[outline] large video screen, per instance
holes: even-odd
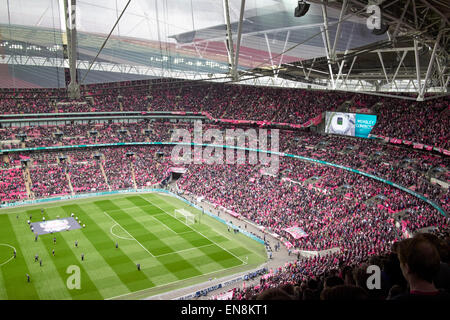
[[[337,112],[326,112],[326,117],[325,132],[328,133],[359,137],[368,138],[369,134],[376,123],[377,117],[376,115],[362,114],[349,113]]]

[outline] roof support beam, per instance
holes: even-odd
[[[245,0],[241,0],[240,14],[238,26],[238,30],[236,47],[236,51],[234,64],[232,73],[232,77],[235,82],[238,78],[237,71],[239,63],[239,55],[241,39],[243,18],[245,9]]]
[[[410,3],[410,0],[408,0],[405,5],[403,9],[402,16],[401,14],[400,20],[397,24],[393,34],[392,37],[392,41],[396,41],[395,40],[397,36],[400,25],[400,24],[403,20],[407,10]]]
[[[336,52],[336,48],[338,40],[340,36],[342,28],[342,23],[343,17],[345,14],[347,10],[347,8],[348,0],[343,0],[342,6],[340,14],[339,19],[337,26],[337,29],[333,46],[331,53],[332,60],[333,59],[335,59]]]
[[[70,73],[70,82],[67,87],[68,93],[69,98],[74,99],[80,99],[80,90],[79,85],[77,81],[77,71],[76,67],[77,53],[76,43],[77,39],[76,26],[76,0],[71,0],[69,7],[69,0],[64,0],[64,6],[66,30],[67,37],[68,43],[67,50],[68,48],[69,67]]]
[[[398,73],[402,64],[404,59],[406,56],[408,52],[409,51],[404,51],[397,68],[393,76],[391,83],[394,83],[395,85],[395,80]]]
[[[322,9],[323,22],[324,30],[322,30],[322,33],[325,33],[325,42],[328,58],[329,59],[331,59],[332,58],[330,52],[331,54],[331,47],[328,29],[328,20],[327,9],[326,4],[327,6],[328,2],[327,0],[324,0],[321,5]]]
[[[414,49],[415,55],[416,73],[416,77],[418,85],[417,92],[420,93],[421,87],[421,79],[420,62],[418,50],[418,42],[415,38],[414,40]]]
[[[318,27],[323,26],[323,23],[316,23],[312,24],[303,25],[287,27],[273,29],[257,31],[253,32],[242,33],[241,37],[246,37],[262,35],[265,33],[269,34],[274,33],[279,33],[289,31],[299,30]],[[223,37],[217,37],[211,38],[195,41],[196,45],[204,42],[209,42],[222,41],[227,38],[225,37],[227,36]],[[179,48],[193,45],[193,42],[188,42],[190,43],[186,43],[176,44],[177,48]]]
[[[423,100],[427,85],[427,82],[431,74],[431,73],[435,58],[437,49],[439,46],[440,39],[445,29],[444,30],[445,23],[446,22],[442,21],[442,27],[439,33],[435,42],[428,67],[424,83],[421,89],[417,98],[418,101],[423,101]]]
[[[386,79],[386,82],[389,83],[389,81],[386,71],[382,57],[381,53],[379,52],[378,51],[378,55],[382,68],[384,74]]]
[[[227,34],[225,42],[227,47],[228,57],[230,68],[231,74],[235,68],[234,63],[235,63],[234,54],[234,47],[233,43],[231,25],[229,11],[229,4],[228,0],[223,0],[224,12],[224,18],[225,16]]]
[[[304,73],[306,69],[307,71],[308,69],[308,74],[305,74],[305,78],[308,79],[311,72],[311,71],[315,71],[313,72],[323,74],[326,75],[330,74],[329,73],[321,70],[315,69],[313,69],[316,58],[313,58],[313,59],[312,63],[310,67],[305,67],[304,65],[300,60],[300,66],[291,64],[289,63],[285,63],[285,65],[298,68],[303,70]]]
[[[312,68],[314,67],[314,64],[316,60],[316,58],[313,58],[312,65],[311,63],[311,68],[309,69],[308,74],[306,78],[308,80],[310,76]]]
[[[354,57],[349,70],[344,81],[346,83],[348,78],[351,73],[353,66],[358,56],[354,56]]]
[[[323,27],[320,28],[322,32],[322,35],[325,49],[327,58],[327,62],[329,70],[330,75],[330,79],[332,86],[333,89],[337,88],[336,87],[334,79],[333,71],[331,66],[332,58],[330,55],[330,49],[331,51],[328,29],[328,23],[327,8],[326,6],[328,2],[327,0],[324,0],[321,5],[322,9],[323,23]]]
[[[272,68],[274,75],[275,76],[276,76],[276,72],[277,72],[275,69],[274,63],[270,46],[269,41],[267,35],[268,34],[264,34],[267,47],[269,55],[269,57]]]
[[[439,75],[439,79],[442,87],[444,87],[444,82],[445,84],[444,77],[444,73],[446,69],[446,66],[445,66],[442,68],[438,57],[436,57],[436,62],[435,60],[438,69]]]
[[[442,12],[432,5],[426,0],[418,0],[421,2],[428,8],[430,9],[440,16],[441,16],[442,22],[448,25],[449,24],[448,17]]]
[[[280,58],[277,70],[275,77],[279,77],[278,76],[282,63],[282,61],[284,56],[284,52],[286,49],[286,45],[287,47],[288,40],[290,36],[290,30],[288,30],[282,52],[283,52],[280,57]]]
[[[342,73],[343,67],[346,61],[344,58],[340,64],[338,62],[339,68],[338,74],[336,78],[336,83],[338,83],[339,79],[342,75]],[[347,51],[345,51],[344,55],[348,54],[347,53]]]

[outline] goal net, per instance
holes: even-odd
[[[187,225],[194,224],[195,222],[195,215],[188,211],[184,209],[176,209],[174,212],[175,218],[179,219],[186,223]]]

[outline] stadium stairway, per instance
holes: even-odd
[[[34,194],[31,190],[31,181],[29,169],[27,166],[24,171],[22,168],[22,171],[24,179],[27,195],[29,199],[34,199]]]
[[[273,114],[272,118],[269,120],[272,122],[276,122],[276,120],[281,111],[283,110],[281,106],[279,106]],[[291,99],[289,96],[288,101],[288,103],[287,101],[288,104]]]
[[[75,194],[71,181],[70,175],[66,172],[65,175],[68,182],[69,190],[70,188],[71,195],[75,195]]]
[[[108,186],[109,191],[113,191],[112,190],[108,182],[108,181],[104,168],[102,161],[99,161],[100,168],[104,179],[105,179],[105,182]]]
[[[378,115],[378,111],[383,107],[383,103],[382,102],[379,102],[375,103],[372,107],[373,112],[377,113]]]
[[[339,112],[347,112],[350,107],[351,107],[354,102],[354,97],[350,100],[348,100],[344,102],[338,107],[337,107],[336,111]]]
[[[137,186],[135,178],[135,172],[134,165],[131,161],[130,164],[131,171],[132,177],[132,178],[134,189],[137,189]]]

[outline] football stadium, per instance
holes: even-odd
[[[450,129],[450,23],[450,4],[444,0],[210,0],[93,0],[0,0],[0,300],[172,300],[205,303],[227,300],[240,306],[234,315],[255,314],[249,303],[255,300],[311,301],[450,301]],[[193,309],[191,304],[177,314],[213,316],[213,309]],[[267,305],[259,305],[260,316],[267,315]]]

